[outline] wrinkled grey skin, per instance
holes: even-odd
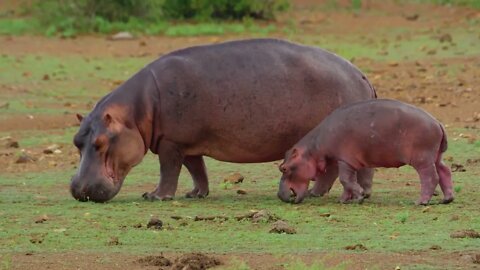
[[[141,161],[141,157],[149,150],[158,155],[160,162],[160,181],[155,191],[143,195],[149,200],[174,198],[180,170],[183,164],[193,177],[194,187],[187,197],[206,197],[209,192],[207,175],[203,155],[222,161],[240,163],[268,162],[281,159],[286,151],[336,108],[344,104],[376,98],[375,91],[363,74],[349,62],[325,50],[272,39],[252,39],[183,49],[165,55],[148,65],[98,103],[90,114],[82,120],[80,130],[74,139],[83,154],[79,168],[71,183],[71,193],[78,200],[108,201],[117,193],[130,169]],[[322,186],[314,187],[312,194],[324,193],[330,189],[331,185],[326,187]],[[101,145],[99,152],[93,148],[91,141]],[[325,181],[333,183],[336,177]],[[122,157],[114,153],[121,151]],[[130,139],[122,140],[126,135]]]

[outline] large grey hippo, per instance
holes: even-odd
[[[91,113],[84,117],[77,115],[82,124],[74,139],[74,143],[81,153],[80,166],[71,181],[71,192],[73,197],[81,201],[89,200],[103,202],[111,199],[118,193],[126,176],[134,165],[139,164],[148,150],[158,155],[160,162],[160,181],[155,191],[143,194],[146,199],[172,199],[177,189],[178,177],[183,164],[193,177],[194,187],[187,197],[206,197],[209,192],[208,180],[203,155],[222,161],[240,163],[266,162],[282,159],[285,152],[336,108],[347,103],[376,98],[376,93],[365,76],[349,62],[332,53],[321,49],[274,39],[252,39],[211,45],[191,47],[169,53],[152,62],[98,102]],[[314,195],[321,195],[329,190],[338,174],[336,166],[316,184],[310,192]],[[367,174],[372,174],[369,168]]]

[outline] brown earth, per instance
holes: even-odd
[[[396,98],[424,108],[446,124],[450,138],[476,140],[467,133],[457,135],[451,128],[479,129],[480,123],[480,52],[475,56],[415,61],[383,62],[359,57],[353,60],[354,64],[368,69],[368,76],[377,90],[379,97]],[[292,20],[298,23],[301,33],[295,36],[296,41],[302,42],[304,36],[313,36],[323,34],[336,34],[343,37],[349,34],[363,34],[367,36],[376,28],[407,28],[413,33],[444,26],[468,27],[467,18],[480,18],[480,12],[464,8],[454,8],[426,5],[395,5],[388,1],[363,1],[362,10],[379,11],[368,13],[336,12],[324,12],[318,9],[318,0],[295,0],[293,11],[280,17],[276,23],[279,30]],[[34,36],[0,36],[0,54],[20,56],[30,54],[47,56],[52,55],[58,56],[79,55],[87,57],[148,57],[152,59],[175,49],[196,45],[250,37],[245,34],[233,36],[170,37],[160,36],[147,37],[142,36],[130,41],[112,41],[100,36],[81,36],[74,39],[63,39]],[[382,269],[393,269],[400,264],[423,264],[448,265],[458,268],[470,268],[474,266],[469,258],[476,258],[480,256],[474,252],[452,253],[432,249],[431,251],[395,253],[352,252],[339,254],[318,253],[302,255],[292,254],[292,258],[298,258],[308,263],[321,260],[331,267],[347,260],[350,269],[364,269],[371,266],[372,262],[378,262]],[[99,269],[158,269],[158,266],[146,266],[138,261],[142,257],[133,255],[105,253],[101,254],[78,253],[28,254],[13,254],[13,269]],[[61,146],[61,154],[44,154],[45,145],[23,150],[35,160],[22,164],[15,163],[22,148],[14,149],[8,147],[0,139],[0,168],[7,173],[19,173],[71,168],[78,162],[78,154],[71,144]],[[53,135],[60,130],[77,125],[74,115],[70,114],[3,117],[0,113],[0,132],[7,133],[18,140],[25,131],[43,131]],[[236,259],[244,261],[253,269],[285,269],[282,265],[288,258],[267,254],[209,254],[218,258],[227,265]],[[461,65],[461,72],[452,78],[445,69],[451,65]],[[2,93],[13,94],[23,88],[0,85]],[[15,8],[14,1],[1,1],[0,11]],[[270,36],[286,38],[285,34],[280,31]],[[169,258],[177,258],[183,254],[164,254]],[[348,5],[348,1],[340,1],[342,5]],[[404,182],[391,184],[405,186]],[[376,40],[382,40],[383,36],[376,36]]]
[[[172,253],[165,253],[147,256],[139,256],[116,253],[63,253],[39,254],[31,253],[14,255],[12,259],[13,269],[27,269],[34,265],[36,269],[145,269],[180,269],[173,266],[188,263],[188,259],[197,259],[201,256],[201,261],[215,266],[220,262],[226,266],[233,265],[243,262],[249,265],[250,269],[269,270],[280,270],[285,269],[286,263],[300,259],[309,265],[320,261],[330,268],[346,262],[348,270],[359,270],[370,269],[374,264],[383,269],[394,269],[398,266],[413,265],[417,264],[424,265],[448,266],[452,269],[471,269],[476,266],[473,262],[479,255],[478,251],[462,252],[444,252],[440,250],[394,253],[377,253],[365,252],[331,253],[291,254],[284,256],[269,254],[242,253],[228,254],[203,254],[199,255]],[[216,258],[217,262],[212,262],[212,258]]]

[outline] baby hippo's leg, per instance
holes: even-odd
[[[321,174],[315,178],[314,184],[313,188],[309,190],[310,196],[317,197],[323,196],[324,195],[329,192],[334,183],[334,182],[338,176],[338,165],[333,162],[328,164],[326,168],[326,172]]]
[[[441,161],[440,161],[435,164],[436,168],[439,178],[439,183],[441,188],[444,195],[444,198],[441,203],[446,204],[450,203],[454,200],[453,185],[450,169]]]
[[[338,162],[339,171],[339,175],[340,181],[344,187],[344,191],[340,199],[340,202],[345,203],[351,202],[355,202],[362,203],[364,198],[363,195],[363,191],[362,187],[358,184],[357,179],[357,173],[355,169],[351,166],[343,161]]]
[[[358,169],[357,176],[358,183],[363,189],[364,198],[368,198],[371,196],[372,182],[374,173],[374,169],[372,168],[364,168],[359,170]]]
[[[419,167],[415,167],[419,175],[421,184],[421,195],[419,199],[416,203],[418,205],[427,205],[429,202],[435,191],[435,189],[439,182],[439,177],[434,163],[428,165]]]

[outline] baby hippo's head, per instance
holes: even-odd
[[[301,203],[308,193],[308,187],[310,180],[314,178],[317,173],[317,163],[311,155],[307,152],[305,148],[295,146],[286,153],[284,161],[279,165],[279,169],[283,174],[280,181],[278,195],[281,200],[285,202],[291,202],[291,196],[293,192],[294,203]]]

